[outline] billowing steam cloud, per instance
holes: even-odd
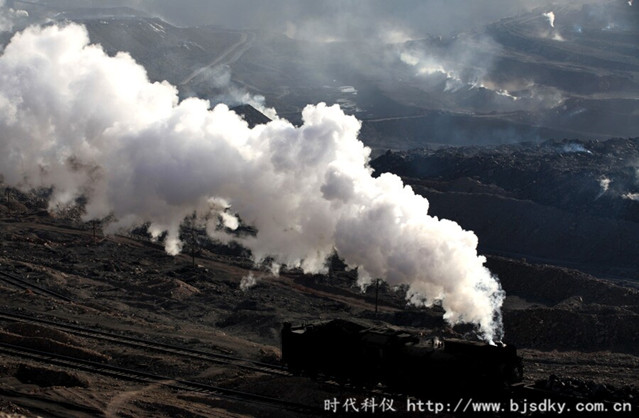
[[[128,227],[150,221],[150,232],[156,236],[166,231],[166,250],[173,255],[180,251],[179,227],[184,218],[196,212],[212,237],[230,240],[228,233],[242,222],[255,226],[258,235],[238,238],[259,261],[271,256],[276,263],[302,267],[309,272],[325,271],[325,259],[336,250],[351,267],[358,266],[362,283],[381,277],[393,285],[408,283],[410,303],[427,306],[440,302],[450,323],[476,323],[486,340],[501,338],[499,311],[504,295],[498,282],[484,266],[485,259],[477,254],[477,237],[455,223],[427,216],[428,202],[390,173],[374,178],[368,165],[370,151],[357,139],[360,123],[336,106],[310,105],[303,110],[303,126],[297,127],[282,119],[252,128],[224,104],[210,110],[208,102],[194,98],[178,101],[176,88],[166,83],[150,83],[144,70],[128,54],[106,55],[100,46],[90,45],[86,30],[77,24],[63,26],[31,27],[13,37],[0,59],[0,168],[6,183],[23,187],[54,186],[52,205],[70,203],[79,195],[87,196],[86,219],[101,218],[112,213],[117,219],[115,227]]]

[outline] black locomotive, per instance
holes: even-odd
[[[389,388],[409,393],[483,392],[488,393],[503,389],[522,380],[522,361],[514,347],[501,344],[493,345],[479,342],[456,339],[424,338],[414,333],[386,328],[371,328],[354,322],[336,319],[331,321],[299,326],[285,323],[282,332],[282,361],[293,374],[317,376],[369,387],[381,384]]]

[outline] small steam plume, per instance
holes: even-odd
[[[144,70],[125,52],[109,57],[99,45],[90,45],[86,29],[76,23],[64,26],[30,27],[14,36],[0,57],[0,171],[6,183],[27,189],[36,186],[54,187],[50,205],[69,204],[82,194],[87,198],[85,220],[99,219],[112,214],[117,220],[110,228],[130,228],[149,221],[153,237],[166,232],[165,249],[173,255],[182,249],[179,232],[182,221],[196,212],[213,238],[228,241],[235,239],[251,250],[256,262],[273,259],[273,270],[280,264],[302,267],[306,272],[326,272],[326,259],[337,251],[349,266],[358,268],[362,286],[380,277],[391,285],[408,284],[408,301],[419,306],[442,305],[448,323],[475,323],[486,341],[502,338],[500,310],[504,295],[499,283],[484,266],[485,258],[477,254],[478,237],[453,222],[428,216],[429,202],[403,183],[399,177],[387,173],[375,178],[368,164],[370,152],[357,138],[361,122],[344,114],[338,106],[308,105],[302,112],[303,124],[297,127],[282,118],[253,128],[223,104],[211,109],[209,102],[192,97],[179,102],[176,88],[167,83],[150,83]],[[259,231],[253,236],[232,236],[227,232],[238,227],[240,216],[243,223],[252,225]]]
[[[562,146],[561,150],[565,153],[583,153],[592,154],[592,152],[584,147],[582,144],[576,143],[567,143]]]
[[[555,19],[556,17],[554,12],[552,11],[548,11],[550,12],[543,13],[543,16],[547,18],[549,24],[552,29],[551,36],[552,34],[551,38],[556,41],[561,41],[561,42],[565,41],[565,40],[558,30],[555,29]],[[546,37],[550,34],[545,34]]]
[[[550,25],[553,29],[555,27],[554,25],[555,19],[555,15],[553,11],[551,11],[549,12],[543,13],[543,16],[547,18]]]
[[[599,177],[600,193],[595,197],[595,201],[596,200],[603,196],[610,189],[611,179],[605,176]]]
[[[245,292],[249,289],[253,287],[258,283],[258,279],[254,276],[253,272],[251,272],[246,276],[244,276],[241,280],[240,285],[240,289]]]

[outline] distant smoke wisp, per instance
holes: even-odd
[[[547,19],[549,24],[551,28],[551,33],[545,33],[541,36],[549,37],[556,41],[561,41],[561,42],[565,41],[564,37],[561,34],[555,27],[555,23],[556,17],[554,11],[550,11],[542,14]]]
[[[12,31],[15,23],[21,19],[27,18],[29,15],[27,11],[19,9],[16,9],[9,7],[6,4],[5,0],[0,0],[0,32]]]
[[[224,103],[233,106],[241,104],[249,104],[259,110],[271,119],[277,118],[276,110],[266,106],[266,98],[258,94],[252,94],[246,89],[240,86],[232,80],[232,75],[231,68],[226,65],[219,65],[211,68],[203,68],[198,72],[194,82],[205,84],[210,87],[214,88],[217,93],[209,99],[213,103]],[[187,83],[180,85],[180,90],[188,96],[195,96],[194,92]]]
[[[245,292],[249,290],[251,288],[257,285],[259,280],[253,273],[254,272],[250,272],[250,273],[242,278],[239,286],[241,290]]]
[[[600,191],[596,197],[595,196],[595,200],[599,199],[600,198],[609,191],[612,180],[605,176],[603,176],[599,178]]]
[[[297,127],[282,118],[253,128],[222,104],[210,110],[208,101],[192,98],[179,101],[176,88],[167,83],[150,83],[144,70],[126,52],[108,57],[100,46],[91,45],[85,28],[75,24],[65,26],[31,27],[13,37],[0,58],[0,168],[6,183],[23,187],[53,187],[52,206],[72,203],[81,194],[87,198],[85,219],[100,219],[112,213],[117,220],[110,228],[128,228],[150,221],[149,231],[156,237],[165,232],[166,251],[175,255],[182,249],[178,231],[184,219],[195,212],[212,237],[227,241],[235,239],[250,249],[256,261],[274,260],[273,265],[299,266],[308,272],[326,272],[326,260],[336,250],[349,266],[358,267],[362,285],[378,277],[392,285],[407,284],[409,301],[418,306],[442,305],[448,323],[475,323],[486,340],[502,338],[500,309],[504,296],[499,283],[484,266],[485,259],[477,254],[478,237],[453,222],[427,216],[429,203],[394,175],[385,173],[375,179],[368,164],[370,151],[357,139],[361,123],[336,106],[310,105],[303,110],[303,126]],[[227,232],[238,227],[240,219],[258,230],[256,236],[231,236]]]
[[[443,87],[444,91],[454,92],[462,88],[471,88],[480,86],[491,71],[495,55],[500,48],[494,40],[486,36],[468,36],[464,35],[448,41],[443,45],[438,45],[436,41],[417,41],[410,44],[403,44],[398,51],[399,60],[404,64],[414,68],[416,77],[424,79],[426,89],[429,84],[437,88]]]
[[[548,12],[544,13],[543,12],[543,16],[547,18],[548,22],[552,29],[553,28],[555,27],[555,15],[553,11]]]
[[[592,152],[584,147],[582,144],[576,143],[568,143],[564,145],[563,145],[561,149],[563,153],[583,153],[592,154]]]

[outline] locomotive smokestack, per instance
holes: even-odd
[[[454,222],[428,216],[428,201],[403,184],[399,177],[387,173],[375,178],[368,164],[370,152],[358,139],[360,121],[344,114],[338,106],[310,105],[302,111],[303,125],[298,127],[281,118],[253,128],[223,104],[212,109],[207,101],[191,98],[180,102],[174,85],[149,82],[145,70],[126,53],[109,56],[99,46],[90,45],[86,29],[73,23],[65,26],[31,27],[13,37],[0,58],[0,167],[6,183],[23,187],[53,186],[51,207],[72,203],[80,194],[87,198],[85,220],[100,219],[112,213],[117,220],[109,229],[129,228],[149,221],[149,232],[156,237],[166,232],[165,250],[173,255],[181,252],[180,224],[195,211],[211,237],[225,241],[236,239],[251,250],[256,262],[274,259],[274,270],[278,264],[301,267],[308,272],[325,272],[327,258],[337,251],[350,267],[359,267],[361,285],[370,284],[375,276],[394,284],[409,284],[408,300],[417,306],[443,305],[446,321],[476,323],[487,340],[501,338],[499,309],[504,296],[497,279],[484,267],[485,259],[477,254],[477,237]],[[226,233],[239,226],[239,218],[258,229],[257,235],[238,238]]]

